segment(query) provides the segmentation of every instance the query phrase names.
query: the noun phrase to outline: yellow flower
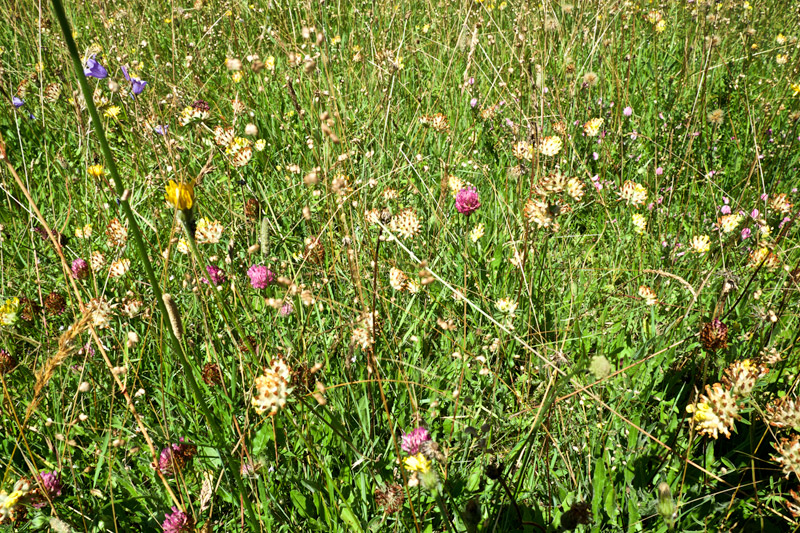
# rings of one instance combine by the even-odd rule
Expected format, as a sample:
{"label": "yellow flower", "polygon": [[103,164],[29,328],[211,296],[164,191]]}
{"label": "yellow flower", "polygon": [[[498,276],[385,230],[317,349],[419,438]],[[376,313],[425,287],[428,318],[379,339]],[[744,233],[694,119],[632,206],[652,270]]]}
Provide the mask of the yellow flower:
{"label": "yellow flower", "polygon": [[167,184],[165,198],[167,202],[173,205],[180,210],[192,209],[194,192],[192,184],[181,183],[179,184],[172,180]]}
{"label": "yellow flower", "polygon": [[634,213],[632,216],[632,220],[636,233],[641,235],[646,232],[646,228],[647,222],[644,216],[638,213]]}
{"label": "yellow flower", "polygon": [[10,326],[16,323],[18,317],[19,303],[20,303],[19,298],[14,298],[6,300],[4,305],[0,307],[0,325]]}
{"label": "yellow flower", "polygon": [[237,71],[232,74],[231,78],[234,83],[238,83],[241,82],[243,76],[241,71]]}
{"label": "yellow flower", "polygon": [[106,118],[117,119],[122,109],[118,106],[111,106],[104,111],[104,115]]}
{"label": "yellow flower", "polygon": [[690,243],[692,249],[695,252],[702,255],[710,250],[710,244],[711,244],[709,236],[705,235],[702,235],[693,237]]}
{"label": "yellow flower", "polygon": [[794,83],[790,86],[794,94],[794,96],[798,96],[800,93],[800,83]]}
{"label": "yellow flower", "polygon": [[97,178],[101,177],[105,174],[105,170],[103,166],[99,164],[97,164],[88,167],[87,171],[90,176]]}
{"label": "yellow flower", "polygon": [[429,460],[421,453],[416,454],[405,458],[403,462],[406,469],[412,471],[423,473],[423,474],[429,472],[431,468],[431,464]]}
{"label": "yellow flower", "polygon": [[657,34],[663,33],[665,31],[666,27],[666,21],[662,19],[655,24],[654,29]]}
{"label": "yellow flower", "polygon": [[16,506],[21,497],[26,494],[20,490],[16,490],[9,494],[6,500],[3,505],[4,509],[9,509]]}
{"label": "yellow flower", "polygon": [[268,56],[265,61],[265,67],[270,71],[274,71],[275,67],[275,60],[274,56]]}

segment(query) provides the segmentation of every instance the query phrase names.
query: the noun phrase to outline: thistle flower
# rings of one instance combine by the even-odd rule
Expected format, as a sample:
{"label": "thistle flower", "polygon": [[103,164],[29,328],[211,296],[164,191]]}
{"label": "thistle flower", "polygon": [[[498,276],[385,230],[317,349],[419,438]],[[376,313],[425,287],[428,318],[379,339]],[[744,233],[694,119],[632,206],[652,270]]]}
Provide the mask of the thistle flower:
{"label": "thistle flower", "polygon": [[190,533],[194,531],[194,527],[193,520],[184,512],[173,506],[171,509],[173,513],[166,513],[164,522],[162,524],[163,533]]}
{"label": "thistle flower", "polygon": [[93,77],[99,79],[105,79],[108,75],[108,71],[93,57],[91,57],[86,60],[84,67],[84,73],[86,77]]}
{"label": "thistle flower", "polygon": [[740,418],[737,405],[729,390],[725,389],[720,383],[706,386],[706,394],[702,394],[696,403],[688,405],[686,409],[692,416],[689,421],[693,429],[716,440],[721,432],[730,439],[730,430],[734,428],[736,420]]}
{"label": "thistle flower", "polygon": [[420,446],[423,442],[431,440],[430,434],[426,428],[419,427],[408,433],[403,433],[401,437],[401,446],[402,450],[409,454],[413,455],[419,453]]}
{"label": "thistle flower", "polygon": [[142,93],[148,83],[130,74],[125,66],[121,66],[121,69],[125,78],[131,85],[131,93],[133,97],[134,97]]}
{"label": "thistle flower", "polygon": [[193,185],[188,183],[177,183],[173,180],[170,181],[166,188],[165,200],[179,210],[187,210],[192,208],[194,193]]}
{"label": "thistle flower", "polygon": [[253,265],[248,269],[247,274],[250,279],[251,286],[256,289],[264,289],[266,288],[275,281],[275,274],[265,266],[261,265]]}
{"label": "thistle flower", "polygon": [[473,187],[469,187],[460,190],[457,195],[455,201],[456,208],[458,212],[468,217],[479,208],[480,208],[481,204],[479,200],[477,190]]}

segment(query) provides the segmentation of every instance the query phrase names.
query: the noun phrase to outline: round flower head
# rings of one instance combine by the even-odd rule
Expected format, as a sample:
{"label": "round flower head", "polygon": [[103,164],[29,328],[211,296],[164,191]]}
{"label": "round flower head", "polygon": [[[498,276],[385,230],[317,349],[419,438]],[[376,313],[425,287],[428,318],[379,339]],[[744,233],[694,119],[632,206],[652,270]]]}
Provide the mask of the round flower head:
{"label": "round flower head", "polygon": [[[42,472],[39,476],[40,481],[47,495],[47,498],[51,500],[62,495],[63,486],[56,471],[51,472]],[[43,501],[38,501],[32,506],[36,508],[42,508],[47,504]]]}
{"label": "round flower head", "polygon": [[166,188],[165,200],[180,210],[187,210],[192,208],[194,192],[192,184],[184,183],[177,183],[173,180],[170,181]]}
{"label": "round flower head", "polygon": [[408,433],[404,433],[402,436],[402,441],[401,446],[402,450],[412,455],[418,453],[420,445],[423,442],[431,440],[428,430],[422,427],[419,427]]}
{"label": "round flower head", "polygon": [[250,278],[251,286],[256,289],[266,289],[275,279],[275,274],[265,266],[261,265],[253,265],[248,269],[247,274]]}
{"label": "round flower head", "polygon": [[76,258],[72,263],[71,267],[72,275],[74,279],[85,279],[89,274],[89,268],[87,262],[80,258]]}
{"label": "round flower head", "polygon": [[161,451],[157,467],[160,472],[165,475],[170,476],[174,475],[176,469],[180,470],[190,463],[197,451],[197,446],[190,444],[185,444],[182,437],[179,443],[174,443],[165,448]]}
{"label": "round flower head", "polygon": [[279,312],[281,316],[288,316],[292,314],[294,309],[292,303],[288,301],[282,305]]}
{"label": "round flower head", "polygon": [[473,187],[462,188],[457,194],[455,201],[457,211],[462,214],[469,216],[481,206],[478,196],[477,190]]}
{"label": "round flower head", "polygon": [[225,282],[227,278],[223,270],[218,267],[214,265],[208,265],[206,269],[209,276],[208,279],[203,278],[203,282],[208,283],[209,281],[215,285],[219,285]]}
{"label": "round flower head", "polygon": [[164,522],[162,523],[163,533],[189,533],[193,531],[193,521],[188,515],[174,506],[171,509],[173,513],[166,513]]}

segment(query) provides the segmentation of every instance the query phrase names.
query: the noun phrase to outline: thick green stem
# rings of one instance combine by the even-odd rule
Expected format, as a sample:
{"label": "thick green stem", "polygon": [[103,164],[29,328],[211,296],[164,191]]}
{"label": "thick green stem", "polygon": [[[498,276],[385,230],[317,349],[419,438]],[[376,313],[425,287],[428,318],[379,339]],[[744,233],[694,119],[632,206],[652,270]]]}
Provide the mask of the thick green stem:
{"label": "thick green stem", "polygon": [[[139,228],[129,203],[123,182],[119,175],[114,158],[107,141],[101,121],[93,101],[92,92],[84,74],[83,67],[63,5],[61,0],[52,0],[53,9],[60,25],[86,105],[116,193],[118,197],[118,203],[128,223],[136,251],[140,258],[153,291],[154,299],[164,320],[169,316],[162,298],[162,293]],[[184,375],[197,405],[202,411],[211,432],[220,456],[234,480],[240,494],[246,495],[246,488],[231,455],[227,450],[224,435],[216,418],[205,402],[185,353],[171,328],[166,328],[173,351],[178,354],[181,363],[186,371]],[[245,496],[244,500],[250,528],[253,532],[259,530],[258,521],[249,498]]]}

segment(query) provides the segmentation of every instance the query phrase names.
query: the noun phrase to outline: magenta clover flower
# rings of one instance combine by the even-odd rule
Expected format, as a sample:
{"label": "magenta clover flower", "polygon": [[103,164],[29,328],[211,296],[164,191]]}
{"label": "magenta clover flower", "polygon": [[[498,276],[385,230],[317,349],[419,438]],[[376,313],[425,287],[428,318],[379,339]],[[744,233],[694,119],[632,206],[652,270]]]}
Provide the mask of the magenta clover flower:
{"label": "magenta clover flower", "polygon": [[402,434],[401,449],[411,455],[417,454],[419,452],[419,448],[422,442],[431,440],[430,434],[426,428],[419,427],[409,433]]}
{"label": "magenta clover flower", "polygon": [[481,206],[478,196],[477,190],[473,187],[467,187],[462,189],[456,194],[455,205],[458,212],[467,216],[471,215],[474,212]]}

